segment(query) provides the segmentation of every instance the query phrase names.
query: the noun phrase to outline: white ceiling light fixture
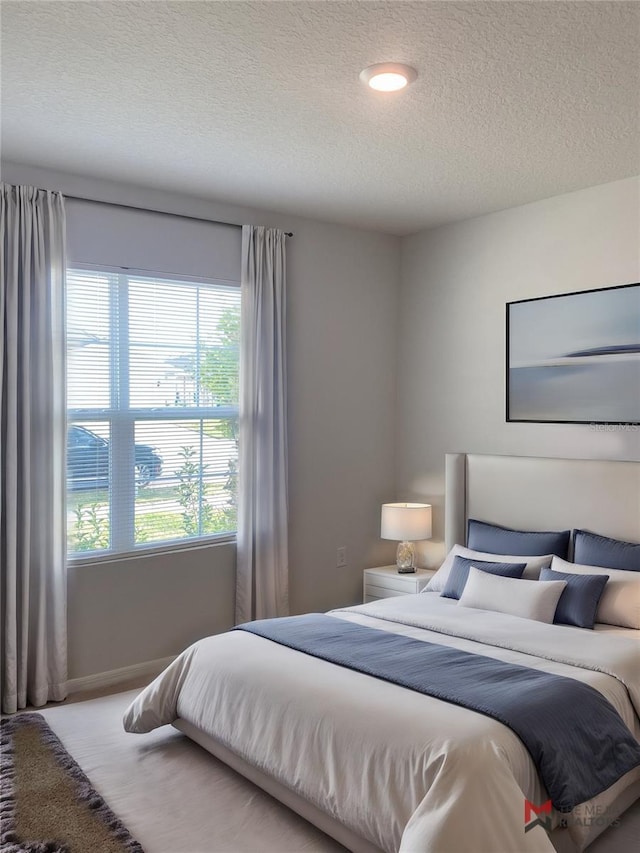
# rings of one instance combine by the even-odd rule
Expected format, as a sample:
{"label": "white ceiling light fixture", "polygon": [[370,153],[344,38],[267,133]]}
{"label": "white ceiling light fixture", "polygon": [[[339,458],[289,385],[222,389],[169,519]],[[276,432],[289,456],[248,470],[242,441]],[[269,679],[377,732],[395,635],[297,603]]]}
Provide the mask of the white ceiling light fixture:
{"label": "white ceiling light fixture", "polygon": [[360,74],[360,80],[376,91],[385,92],[393,92],[401,90],[405,88],[417,78],[417,73],[415,69],[407,65],[399,63],[378,63],[364,69]]}

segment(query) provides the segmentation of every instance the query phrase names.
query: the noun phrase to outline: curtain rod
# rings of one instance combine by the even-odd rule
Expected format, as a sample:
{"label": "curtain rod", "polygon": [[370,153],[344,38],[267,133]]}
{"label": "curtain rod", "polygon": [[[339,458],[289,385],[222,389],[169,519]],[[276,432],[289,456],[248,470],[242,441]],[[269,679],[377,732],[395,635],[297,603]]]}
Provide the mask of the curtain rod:
{"label": "curtain rod", "polygon": [[[241,224],[222,221],[208,218],[184,214],[175,213],[167,211],[145,208],[134,205],[122,203],[103,201],[96,199],[65,194],[63,193],[64,198],[73,201],[78,201],[111,206],[174,217],[220,225],[229,227],[242,228]],[[294,232],[284,232],[286,237],[292,237]]]}

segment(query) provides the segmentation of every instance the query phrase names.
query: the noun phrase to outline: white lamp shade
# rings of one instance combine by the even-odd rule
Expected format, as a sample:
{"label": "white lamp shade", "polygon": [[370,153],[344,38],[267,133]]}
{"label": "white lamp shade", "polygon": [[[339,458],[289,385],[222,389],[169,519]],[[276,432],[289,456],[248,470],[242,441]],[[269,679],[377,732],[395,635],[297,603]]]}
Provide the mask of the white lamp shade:
{"label": "white lamp shade", "polygon": [[415,541],[429,539],[432,534],[432,522],[431,505],[418,503],[392,503],[382,505],[381,520],[381,538],[399,541]]}

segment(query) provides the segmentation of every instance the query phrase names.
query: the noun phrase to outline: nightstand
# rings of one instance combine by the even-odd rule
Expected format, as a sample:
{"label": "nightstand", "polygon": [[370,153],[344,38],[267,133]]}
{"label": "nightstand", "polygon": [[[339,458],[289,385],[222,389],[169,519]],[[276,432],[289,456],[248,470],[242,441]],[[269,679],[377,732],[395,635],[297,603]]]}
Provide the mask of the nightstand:
{"label": "nightstand", "polygon": [[363,599],[365,603],[388,597],[406,595],[421,592],[435,573],[435,570],[417,569],[415,573],[398,573],[396,565],[365,569],[363,576]]}

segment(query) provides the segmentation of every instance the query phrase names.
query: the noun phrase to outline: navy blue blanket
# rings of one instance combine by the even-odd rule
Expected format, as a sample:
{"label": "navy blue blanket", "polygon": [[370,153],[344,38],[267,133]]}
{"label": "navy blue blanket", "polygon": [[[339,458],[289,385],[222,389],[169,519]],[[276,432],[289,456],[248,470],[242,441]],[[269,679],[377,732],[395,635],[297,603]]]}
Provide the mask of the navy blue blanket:
{"label": "navy blue blanket", "polygon": [[320,614],[254,621],[236,627],[322,659],[482,713],[508,726],[523,742],[533,759],[554,807],[560,811],[568,811],[604,791],[624,774],[640,764],[640,746],[612,705],[595,689],[573,679],[364,626]]}

